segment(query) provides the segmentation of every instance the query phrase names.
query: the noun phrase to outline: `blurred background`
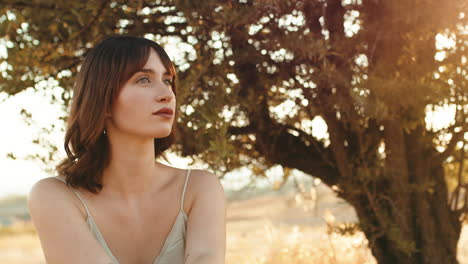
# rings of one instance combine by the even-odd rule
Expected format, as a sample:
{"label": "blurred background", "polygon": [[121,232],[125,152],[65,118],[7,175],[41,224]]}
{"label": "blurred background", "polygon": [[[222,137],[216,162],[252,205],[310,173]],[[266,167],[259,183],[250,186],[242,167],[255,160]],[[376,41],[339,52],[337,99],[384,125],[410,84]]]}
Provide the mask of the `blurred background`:
{"label": "blurred background", "polygon": [[164,163],[175,167],[207,169],[217,174],[223,184],[228,201],[226,263],[376,263],[383,264],[408,263],[415,264],[468,263],[468,232],[465,226],[468,206],[468,169],[466,164],[468,109],[468,1],[404,0],[226,0],[144,0],[26,1],[0,0],[0,263],[45,263],[37,236],[31,223],[26,204],[29,188],[40,179],[56,175],[53,168],[65,155],[63,148],[64,130],[75,76],[85,55],[103,37],[115,34],[128,34],[146,37],[162,45],[178,69],[177,91],[178,127],[180,135]]}

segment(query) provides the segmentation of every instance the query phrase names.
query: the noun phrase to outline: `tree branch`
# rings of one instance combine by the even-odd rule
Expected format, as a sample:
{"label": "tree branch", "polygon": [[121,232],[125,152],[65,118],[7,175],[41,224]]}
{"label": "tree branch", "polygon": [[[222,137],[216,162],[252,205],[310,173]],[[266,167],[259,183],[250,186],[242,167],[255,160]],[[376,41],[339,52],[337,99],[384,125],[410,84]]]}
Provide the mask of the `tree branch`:
{"label": "tree branch", "polygon": [[340,174],[334,164],[335,164],[330,148],[324,148],[322,142],[318,142],[315,138],[311,137],[306,141],[301,135],[297,136],[291,134],[290,130],[298,131],[298,129],[291,129],[292,127],[288,125],[270,123],[266,131],[257,131],[255,145],[257,150],[266,158],[270,161],[276,164],[297,169],[312,176],[317,177],[330,186],[337,184]]}
{"label": "tree branch", "polygon": [[252,134],[256,131],[254,126],[250,125],[242,127],[240,127],[230,126],[228,129],[228,134],[233,135],[239,135]]}
{"label": "tree branch", "polygon": [[323,4],[318,1],[314,0],[306,0],[308,1],[304,1],[303,11],[305,15],[306,23],[307,26],[310,30],[316,36],[322,36],[321,29],[322,31],[322,27],[319,21],[319,17],[323,16]]}
{"label": "tree branch", "polygon": [[18,9],[27,7],[28,8],[32,8],[37,9],[35,8],[43,9],[56,10],[56,5],[54,4],[49,5],[41,3],[36,3],[18,2],[15,2],[11,3],[0,3],[0,6],[11,9]]}
{"label": "tree branch", "polygon": [[84,26],[81,30],[73,34],[73,35],[67,40],[70,41],[78,37],[84,32],[90,28],[97,20],[100,17],[104,10],[106,6],[106,4],[110,1],[108,0],[103,0],[101,4],[98,9],[97,14],[93,17],[89,23]]}

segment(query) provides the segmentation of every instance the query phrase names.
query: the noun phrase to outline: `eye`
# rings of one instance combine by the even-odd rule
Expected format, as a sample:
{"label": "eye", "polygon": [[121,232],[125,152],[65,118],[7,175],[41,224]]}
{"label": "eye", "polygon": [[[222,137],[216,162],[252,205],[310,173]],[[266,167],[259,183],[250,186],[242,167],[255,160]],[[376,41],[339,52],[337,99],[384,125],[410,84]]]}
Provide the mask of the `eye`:
{"label": "eye", "polygon": [[173,84],[173,80],[171,79],[166,79],[165,81],[169,84],[167,85],[172,85]]}
{"label": "eye", "polygon": [[149,83],[150,82],[148,77],[144,77],[140,78],[137,82],[138,83],[140,83],[141,80],[145,80],[146,78],[147,82],[142,82],[145,83]]}

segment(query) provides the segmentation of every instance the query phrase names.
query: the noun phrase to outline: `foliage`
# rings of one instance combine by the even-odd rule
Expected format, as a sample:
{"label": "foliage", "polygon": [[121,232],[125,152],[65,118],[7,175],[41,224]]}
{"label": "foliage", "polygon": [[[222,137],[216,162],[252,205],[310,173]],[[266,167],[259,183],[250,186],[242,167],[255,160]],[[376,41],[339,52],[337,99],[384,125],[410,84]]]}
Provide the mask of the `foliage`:
{"label": "foliage", "polygon": [[[457,152],[465,152],[468,103],[467,75],[468,18],[465,0],[454,0],[443,4],[434,0],[391,1],[371,0],[290,0],[223,0],[189,1],[185,0],[99,1],[94,0],[59,2],[46,0],[31,2],[0,0],[0,36],[7,47],[8,58],[0,59],[0,92],[14,95],[30,87],[40,90],[40,83],[54,78],[63,89],[63,94],[57,100],[66,107],[71,97],[72,82],[81,61],[91,47],[104,36],[111,34],[128,34],[144,36],[160,42],[171,54],[179,69],[178,107],[182,112],[178,121],[182,135],[173,149],[181,155],[203,159],[220,174],[245,166],[260,175],[274,165],[300,170],[319,178],[355,207],[363,230],[371,241],[377,241],[374,252],[380,261],[412,263],[408,256],[421,260],[420,253],[430,261],[439,261],[427,244],[432,244],[440,229],[430,226],[450,222],[445,232],[451,251],[460,231],[457,218],[465,213],[465,206],[447,209],[447,186],[456,193],[454,204],[466,197],[467,188],[464,184],[463,154],[459,160],[460,168],[456,178],[446,176],[438,169]],[[447,129],[427,129],[426,111],[448,104],[455,105],[456,113],[455,120]],[[323,118],[329,133],[325,139],[313,133],[312,120]],[[414,226],[415,221],[430,215],[435,218],[426,225]],[[439,258],[445,263],[453,262],[453,254],[447,253],[448,258]],[[450,134],[452,139],[445,142],[439,139]],[[464,148],[456,150],[461,141]]]}

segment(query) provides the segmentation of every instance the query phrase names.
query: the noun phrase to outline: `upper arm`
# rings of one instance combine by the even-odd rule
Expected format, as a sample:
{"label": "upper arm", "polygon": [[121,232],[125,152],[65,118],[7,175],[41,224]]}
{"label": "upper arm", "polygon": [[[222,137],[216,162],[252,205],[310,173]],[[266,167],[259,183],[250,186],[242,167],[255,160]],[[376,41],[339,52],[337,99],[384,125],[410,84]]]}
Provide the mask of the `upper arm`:
{"label": "upper arm", "polygon": [[194,198],[190,212],[188,216],[186,250],[186,258],[191,259],[203,256],[210,256],[210,263],[217,264],[225,263],[226,239],[226,199],[223,187],[219,179],[213,173],[206,171],[197,171],[197,175],[192,178],[194,194]]}
{"label": "upper arm", "polygon": [[81,212],[79,208],[75,205],[69,189],[62,183],[54,179],[46,178],[35,183],[29,192],[28,199],[28,205],[30,216],[38,235],[47,264],[76,263],[80,263],[107,264],[112,262],[88,228]]}

